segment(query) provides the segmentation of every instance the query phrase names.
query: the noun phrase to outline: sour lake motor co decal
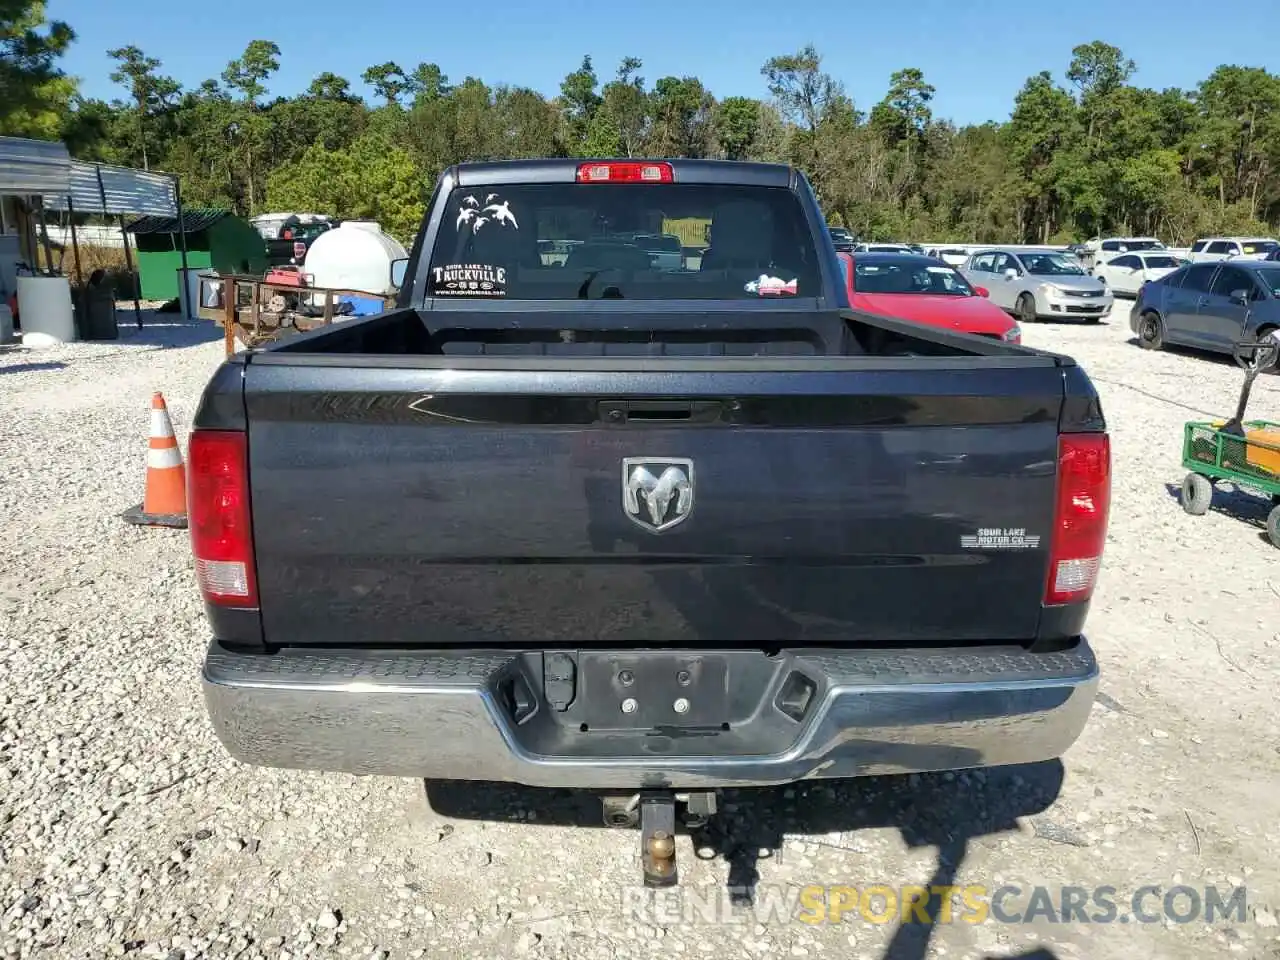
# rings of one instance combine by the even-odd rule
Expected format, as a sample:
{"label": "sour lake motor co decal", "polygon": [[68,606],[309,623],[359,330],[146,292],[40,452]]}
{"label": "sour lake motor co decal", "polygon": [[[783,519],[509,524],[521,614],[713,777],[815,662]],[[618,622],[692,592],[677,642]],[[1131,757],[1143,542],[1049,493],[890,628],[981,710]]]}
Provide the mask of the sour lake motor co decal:
{"label": "sour lake motor co decal", "polygon": [[437,296],[477,296],[502,297],[506,295],[506,268],[484,264],[459,264],[432,268],[432,293]]}
{"label": "sour lake motor co decal", "polygon": [[962,549],[994,550],[1025,550],[1039,548],[1041,537],[1037,535],[1028,535],[1025,528],[981,528],[973,535],[961,535],[960,542]]}

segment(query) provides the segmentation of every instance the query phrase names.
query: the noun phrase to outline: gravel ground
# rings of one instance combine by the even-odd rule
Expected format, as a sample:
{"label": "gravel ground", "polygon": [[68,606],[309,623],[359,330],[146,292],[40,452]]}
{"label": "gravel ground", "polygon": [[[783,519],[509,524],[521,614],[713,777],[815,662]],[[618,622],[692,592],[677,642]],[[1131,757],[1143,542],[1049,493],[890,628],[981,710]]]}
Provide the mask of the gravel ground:
{"label": "gravel ground", "polygon": [[[1260,537],[1261,503],[1224,495],[1206,518],[1186,517],[1175,500],[1182,421],[1234,410],[1241,375],[1229,361],[1177,353],[1148,354],[1131,344],[1124,305],[1101,326],[1036,325],[1027,341],[1076,356],[1098,383],[1113,432],[1116,468],[1110,544],[1088,629],[1103,663],[1102,694],[1082,739],[1060,763],[956,775],[890,778],[733,795],[714,859],[697,860],[682,840],[683,903],[713,907],[725,888],[759,877],[756,904],[710,919],[634,898],[636,834],[571,826],[585,809],[573,798],[493,787],[426,793],[419,782],[248,769],[228,760],[207,724],[197,676],[206,635],[183,532],[129,528],[117,514],[141,499],[148,404],[152,390],[163,389],[181,439],[222,347],[209,326],[154,325],[112,344],[80,344],[40,352],[0,349],[0,957],[440,957],[511,954],[535,957],[636,958],[664,953],[714,957],[975,958],[1123,958],[1280,957],[1280,728],[1276,708],[1280,555]],[[804,884],[946,884],[1114,886],[1121,915],[1140,886],[1248,887],[1244,922],[984,923],[876,924],[851,913],[842,924],[814,926],[779,917]],[[1280,419],[1280,377],[1256,386],[1252,411]]]}

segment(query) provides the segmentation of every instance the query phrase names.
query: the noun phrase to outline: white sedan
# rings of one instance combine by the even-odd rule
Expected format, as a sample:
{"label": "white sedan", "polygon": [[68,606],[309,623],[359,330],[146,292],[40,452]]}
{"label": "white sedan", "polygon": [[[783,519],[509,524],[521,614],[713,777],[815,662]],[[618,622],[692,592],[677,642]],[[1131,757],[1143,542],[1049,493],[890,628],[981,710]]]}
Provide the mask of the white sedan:
{"label": "white sedan", "polygon": [[949,265],[958,269],[962,268],[968,260],[969,253],[967,249],[959,247],[933,247],[926,250],[927,255],[941,260]]}
{"label": "white sedan", "polygon": [[1186,261],[1165,251],[1154,250],[1123,254],[1093,267],[1093,275],[1103,282],[1116,295],[1136,296],[1144,283],[1157,280],[1181,266]]}
{"label": "white sedan", "polygon": [[855,253],[890,253],[902,255],[915,255],[916,251],[903,244],[883,243],[865,242],[855,245]]}

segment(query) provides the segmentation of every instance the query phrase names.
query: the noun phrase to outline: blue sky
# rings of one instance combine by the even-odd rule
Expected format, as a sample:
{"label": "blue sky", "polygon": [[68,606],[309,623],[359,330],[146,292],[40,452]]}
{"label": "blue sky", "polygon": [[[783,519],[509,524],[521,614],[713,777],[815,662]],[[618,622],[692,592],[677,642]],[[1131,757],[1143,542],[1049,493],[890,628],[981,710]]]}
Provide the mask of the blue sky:
{"label": "blue sky", "polygon": [[133,43],[163,62],[163,70],[188,87],[215,76],[253,39],[275,40],[282,49],[282,67],[270,85],[271,94],[293,95],[324,69],[346,76],[364,94],[358,77],[368,65],[393,59],[407,70],[420,61],[435,61],[454,82],[471,73],[491,83],[508,82],[555,95],[561,79],[589,52],[602,79],[609,79],[624,55],[641,57],[648,82],[666,74],[699,76],[717,96],[765,96],[760,66],[767,58],[815,43],[829,72],[843,82],[861,110],[883,97],[891,71],[916,65],[936,88],[935,114],[963,123],[1007,118],[1015,94],[1028,76],[1047,68],[1061,81],[1074,45],[1098,39],[1117,45],[1138,64],[1137,83],[1151,87],[1194,86],[1219,64],[1276,65],[1276,32],[1253,16],[1245,29],[1238,22],[1191,17],[1179,6],[1082,4],[1065,1],[1012,5],[994,0],[916,0],[906,3],[848,0],[837,5],[753,0],[616,0],[543,2],[507,0],[441,5],[403,0],[215,0],[49,0],[49,16],[68,21],[80,36],[65,64],[90,96],[115,97],[106,49]]}

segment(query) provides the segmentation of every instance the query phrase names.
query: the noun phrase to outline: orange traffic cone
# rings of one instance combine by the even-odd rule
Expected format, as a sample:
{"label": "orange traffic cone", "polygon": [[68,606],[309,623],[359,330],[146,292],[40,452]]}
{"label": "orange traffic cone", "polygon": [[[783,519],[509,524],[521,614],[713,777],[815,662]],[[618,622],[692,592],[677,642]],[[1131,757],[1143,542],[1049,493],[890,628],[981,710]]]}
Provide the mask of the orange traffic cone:
{"label": "orange traffic cone", "polygon": [[150,424],[150,434],[144,502],[124,512],[123,518],[131,524],[186,528],[188,524],[186,496],[185,467],[163,396],[159,391],[153,395]]}

